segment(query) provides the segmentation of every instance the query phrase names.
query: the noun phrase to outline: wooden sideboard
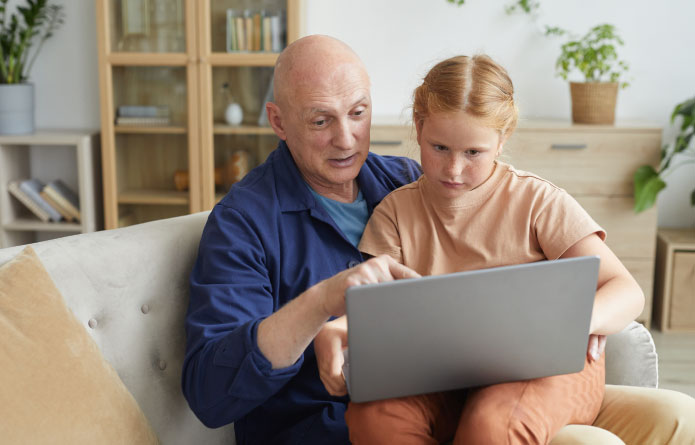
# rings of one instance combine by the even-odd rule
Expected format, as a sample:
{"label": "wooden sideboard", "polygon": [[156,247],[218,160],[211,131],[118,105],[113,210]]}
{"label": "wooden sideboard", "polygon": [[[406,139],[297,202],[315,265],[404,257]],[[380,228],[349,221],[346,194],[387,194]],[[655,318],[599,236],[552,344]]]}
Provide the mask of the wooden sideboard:
{"label": "wooden sideboard", "polygon": [[[656,207],[639,214],[633,213],[632,176],[637,167],[645,164],[658,165],[661,145],[661,127],[635,124],[619,124],[614,126],[594,125],[577,125],[556,121],[523,121],[504,147],[502,159],[519,169],[532,172],[567,190],[607,232],[607,243],[630,271],[643,289],[646,300],[644,309],[638,320],[647,326],[651,323],[653,279],[657,225]],[[371,150],[380,154],[404,155],[419,160],[419,150],[414,129],[401,125],[373,125],[371,137]]]}

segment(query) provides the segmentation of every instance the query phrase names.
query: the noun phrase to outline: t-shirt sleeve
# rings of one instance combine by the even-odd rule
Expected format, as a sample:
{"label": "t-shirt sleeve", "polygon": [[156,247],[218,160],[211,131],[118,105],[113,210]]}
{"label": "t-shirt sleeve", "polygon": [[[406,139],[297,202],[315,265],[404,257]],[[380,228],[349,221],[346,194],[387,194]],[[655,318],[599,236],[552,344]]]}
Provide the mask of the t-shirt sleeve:
{"label": "t-shirt sleeve", "polygon": [[546,257],[551,260],[557,259],[572,246],[590,234],[596,233],[602,240],[606,240],[606,231],[598,225],[583,207],[568,193],[561,189],[555,189],[550,194],[544,206],[539,213],[535,221],[535,229],[538,242]]}
{"label": "t-shirt sleeve", "polygon": [[388,195],[375,209],[366,226],[362,237],[358,247],[360,251],[373,256],[377,256],[383,254],[387,254],[400,263],[402,263],[401,241],[395,211],[394,201]]}

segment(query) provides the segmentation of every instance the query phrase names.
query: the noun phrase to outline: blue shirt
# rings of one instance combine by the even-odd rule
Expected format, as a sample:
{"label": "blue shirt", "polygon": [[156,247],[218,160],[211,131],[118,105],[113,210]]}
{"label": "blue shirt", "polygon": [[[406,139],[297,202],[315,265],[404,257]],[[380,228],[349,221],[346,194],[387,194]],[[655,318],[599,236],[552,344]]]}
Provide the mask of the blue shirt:
{"label": "blue shirt", "polygon": [[345,236],[356,248],[361,238],[370,215],[366,202],[360,189],[356,199],[351,203],[343,203],[320,195],[312,189],[310,189],[313,195],[323,206]]}
{"label": "blue shirt", "polygon": [[[234,422],[237,444],[350,443],[344,418],[348,397],[330,397],[320,381],[312,343],[292,367],[274,369],[258,348],[256,338],[259,323],[312,285],[362,261],[359,251],[343,234],[332,219],[307,188],[285,143],[281,142],[264,163],[247,174],[213,209],[204,228],[195,265],[190,278],[190,302],[185,322],[187,341],[182,374],[182,390],[192,410],[208,427],[219,427]],[[420,174],[419,164],[406,158],[382,157],[370,153],[356,178],[370,212],[391,191],[416,179]]]}

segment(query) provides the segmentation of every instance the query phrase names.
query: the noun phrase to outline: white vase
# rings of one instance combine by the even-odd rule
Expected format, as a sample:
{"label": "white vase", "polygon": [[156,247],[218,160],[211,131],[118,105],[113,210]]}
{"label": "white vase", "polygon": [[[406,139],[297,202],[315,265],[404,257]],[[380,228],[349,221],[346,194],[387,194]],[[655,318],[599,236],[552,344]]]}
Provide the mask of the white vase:
{"label": "white vase", "polygon": [[236,126],[241,124],[243,120],[243,111],[241,106],[237,103],[230,103],[227,107],[225,111],[225,119],[228,124]]}
{"label": "white vase", "polygon": [[34,132],[34,88],[33,84],[25,83],[20,84],[0,84],[0,134],[28,134]]}

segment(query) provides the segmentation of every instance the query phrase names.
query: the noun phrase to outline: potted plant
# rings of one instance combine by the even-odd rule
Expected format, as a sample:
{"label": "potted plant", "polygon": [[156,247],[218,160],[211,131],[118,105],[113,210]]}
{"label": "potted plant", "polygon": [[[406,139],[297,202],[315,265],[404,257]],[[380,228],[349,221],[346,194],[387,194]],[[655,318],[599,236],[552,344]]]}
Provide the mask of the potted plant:
{"label": "potted plant", "polygon": [[34,92],[32,84],[28,82],[29,72],[43,44],[63,22],[63,5],[52,4],[50,0],[26,0],[26,5],[17,5],[15,13],[9,14],[8,0],[0,0],[0,133],[9,134],[31,133],[34,129]]}
{"label": "potted plant", "polygon": [[[645,165],[638,168],[634,175],[634,210],[638,213],[653,206],[660,191],[666,187],[664,180],[665,175],[684,165],[695,163],[695,143],[691,143],[695,132],[695,96],[676,105],[671,116],[671,124],[675,123],[677,118],[681,119],[679,131],[671,143],[664,145],[661,152],[661,160],[658,171],[653,166]],[[690,194],[691,205],[695,207],[695,189]],[[676,154],[680,154],[680,158],[674,165],[670,164]]]}
{"label": "potted plant", "polygon": [[[583,77],[583,82],[570,82],[570,87],[572,103],[572,118],[575,123],[614,124],[618,87],[628,87],[627,82],[619,82],[628,69],[628,64],[624,61],[618,59],[617,47],[624,44],[623,40],[619,37],[614,26],[609,24],[601,24],[590,29],[588,33],[578,39],[571,39],[561,46],[561,53],[556,62],[556,74],[566,80],[577,70]],[[567,35],[566,31],[556,27],[549,27],[545,30],[547,35]]]}

